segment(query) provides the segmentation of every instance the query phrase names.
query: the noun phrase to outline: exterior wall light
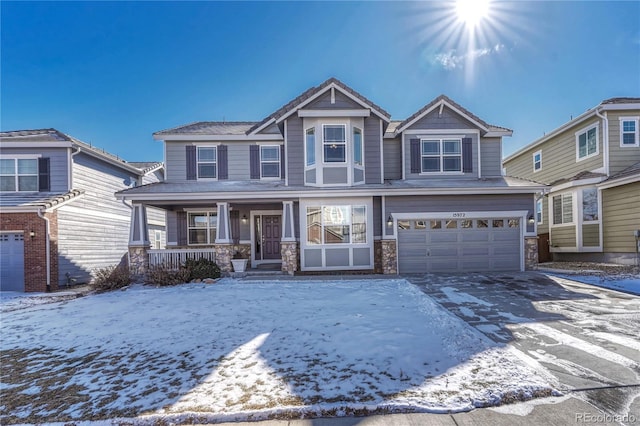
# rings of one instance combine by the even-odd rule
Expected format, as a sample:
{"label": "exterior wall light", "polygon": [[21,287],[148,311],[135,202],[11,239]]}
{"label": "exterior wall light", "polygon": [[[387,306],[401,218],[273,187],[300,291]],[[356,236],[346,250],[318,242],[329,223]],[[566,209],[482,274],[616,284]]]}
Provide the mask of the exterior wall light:
{"label": "exterior wall light", "polygon": [[387,219],[387,223],[386,221],[387,227],[392,227],[393,225],[393,219],[391,215],[389,215]]}
{"label": "exterior wall light", "polygon": [[246,224],[248,220],[246,214],[244,214],[241,219],[242,223],[245,224]]}
{"label": "exterior wall light", "polygon": [[34,230],[31,230],[29,233],[29,235],[31,239],[35,238],[36,234]]}
{"label": "exterior wall light", "polygon": [[533,214],[530,214],[528,217],[528,222],[531,226],[532,225],[536,222],[535,221]]}

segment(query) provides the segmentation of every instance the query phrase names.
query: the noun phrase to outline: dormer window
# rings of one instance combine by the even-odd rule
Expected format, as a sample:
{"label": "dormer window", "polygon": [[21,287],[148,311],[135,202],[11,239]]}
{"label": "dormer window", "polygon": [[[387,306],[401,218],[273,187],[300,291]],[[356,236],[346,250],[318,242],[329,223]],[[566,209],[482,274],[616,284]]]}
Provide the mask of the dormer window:
{"label": "dormer window", "polygon": [[38,169],[38,159],[0,159],[0,191],[13,192],[33,192],[38,191],[38,182],[39,178]]}
{"label": "dormer window", "polygon": [[198,178],[217,178],[217,151],[216,147],[197,147],[197,162]]}
{"label": "dormer window", "polygon": [[323,125],[323,153],[324,157],[323,161],[326,163],[346,163],[346,125]]}

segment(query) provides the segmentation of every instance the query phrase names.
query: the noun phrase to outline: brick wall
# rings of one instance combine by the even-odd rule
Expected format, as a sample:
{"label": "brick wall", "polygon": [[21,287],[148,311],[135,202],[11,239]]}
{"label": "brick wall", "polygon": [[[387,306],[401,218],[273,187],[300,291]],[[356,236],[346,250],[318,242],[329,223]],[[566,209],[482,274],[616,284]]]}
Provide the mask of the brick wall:
{"label": "brick wall", "polygon": [[[35,213],[2,213],[0,217],[0,231],[24,231],[24,260],[25,292],[46,292],[46,222]],[[50,251],[51,263],[50,276],[51,290],[56,290],[58,286],[58,257],[57,242],[58,236],[57,213],[44,213],[50,221]],[[36,233],[32,239],[30,235],[31,230]]]}

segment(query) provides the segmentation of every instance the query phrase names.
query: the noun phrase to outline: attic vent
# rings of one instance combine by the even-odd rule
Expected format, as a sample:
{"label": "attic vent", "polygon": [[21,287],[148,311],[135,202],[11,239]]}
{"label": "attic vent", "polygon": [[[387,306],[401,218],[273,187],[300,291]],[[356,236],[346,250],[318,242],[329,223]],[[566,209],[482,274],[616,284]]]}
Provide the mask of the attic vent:
{"label": "attic vent", "polygon": [[440,105],[438,116],[441,117],[442,117],[443,110],[444,104],[444,103],[443,101]]}
{"label": "attic vent", "polygon": [[335,104],[335,89],[333,86],[331,89],[331,104]]}

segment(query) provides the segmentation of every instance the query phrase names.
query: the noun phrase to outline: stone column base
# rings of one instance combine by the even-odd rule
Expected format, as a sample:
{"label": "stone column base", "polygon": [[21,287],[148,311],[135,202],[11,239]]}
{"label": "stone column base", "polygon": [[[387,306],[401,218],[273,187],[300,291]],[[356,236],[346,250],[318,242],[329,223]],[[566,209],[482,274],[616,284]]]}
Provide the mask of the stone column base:
{"label": "stone column base", "polygon": [[231,259],[233,258],[235,251],[233,244],[215,244],[214,248],[216,255],[216,264],[220,269],[221,273],[227,274],[231,272],[232,268]]}
{"label": "stone column base", "polygon": [[396,240],[381,240],[381,268],[383,274],[398,274],[397,262],[396,247]]}
{"label": "stone column base", "polygon": [[533,270],[537,269],[538,261],[538,237],[536,236],[534,237],[525,237],[525,242],[524,246],[525,254],[525,270]]}
{"label": "stone column base", "polygon": [[139,282],[144,281],[145,274],[146,274],[149,268],[149,259],[147,251],[149,248],[149,246],[129,246],[128,251],[128,256],[129,270],[131,275],[134,282]]}
{"label": "stone column base", "polygon": [[288,273],[290,275],[294,275],[295,272],[299,270],[299,256],[298,243],[294,241],[287,242],[280,242],[281,248],[282,266],[281,270]]}

